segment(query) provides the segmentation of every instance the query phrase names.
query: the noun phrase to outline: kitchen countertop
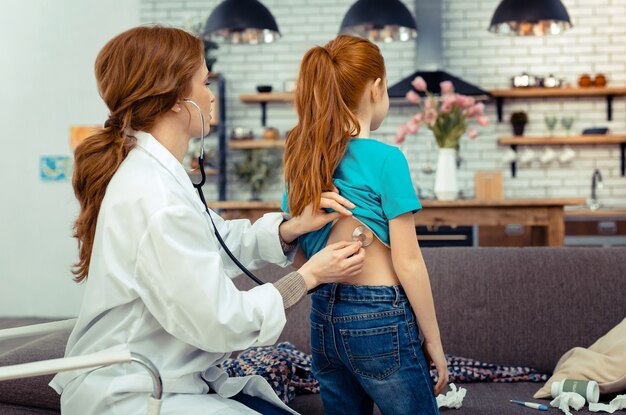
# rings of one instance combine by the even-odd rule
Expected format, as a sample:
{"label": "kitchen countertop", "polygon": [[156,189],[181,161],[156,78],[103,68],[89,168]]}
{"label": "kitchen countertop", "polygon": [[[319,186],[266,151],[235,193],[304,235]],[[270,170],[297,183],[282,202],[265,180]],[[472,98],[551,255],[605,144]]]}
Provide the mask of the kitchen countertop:
{"label": "kitchen countertop", "polygon": [[[537,206],[564,206],[577,205],[582,206],[586,204],[586,199],[582,198],[534,198],[530,199],[505,199],[493,201],[489,201],[472,199],[462,199],[446,201],[427,199],[421,199],[422,207],[429,208],[460,207],[482,207],[486,206],[493,207],[515,207],[526,206],[530,207]],[[276,201],[217,201],[208,203],[209,207],[216,209],[280,209],[280,202]]]}
{"label": "kitchen countertop", "polygon": [[423,208],[464,207],[515,207],[526,206],[530,207],[539,206],[556,206],[579,205],[581,206],[586,204],[586,199],[582,198],[534,198],[530,199],[506,199],[489,201],[472,199],[463,199],[447,201],[437,200],[421,200]]}
{"label": "kitchen countertop", "polygon": [[566,219],[577,219],[584,220],[585,218],[590,219],[606,219],[621,218],[626,219],[626,208],[602,208],[602,207],[596,210],[591,210],[587,208],[572,208],[574,209],[565,208],[565,215]]}

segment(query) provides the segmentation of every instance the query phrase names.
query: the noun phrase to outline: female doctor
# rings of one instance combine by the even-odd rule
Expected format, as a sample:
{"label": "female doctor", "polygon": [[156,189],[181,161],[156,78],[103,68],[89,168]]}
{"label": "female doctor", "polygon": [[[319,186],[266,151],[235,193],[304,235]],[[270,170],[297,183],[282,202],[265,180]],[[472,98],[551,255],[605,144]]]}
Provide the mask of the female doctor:
{"label": "female doctor", "polygon": [[[296,238],[348,213],[353,205],[332,191],[322,195],[322,206],[341,212],[329,214],[308,208],[303,215],[286,221],[280,213],[268,214],[251,225],[247,220],[225,221],[205,208],[181,163],[191,137],[199,136],[204,128],[209,129],[209,116],[203,127],[197,110],[209,115],[214,98],[207,86],[208,72],[204,62],[202,41],[186,32],[174,28],[137,27],[115,37],[99,52],[95,67],[99,91],[111,113],[103,129],[87,139],[76,149],[73,186],[81,207],[74,231],[79,243],[79,261],[74,272],[78,281],[87,281],[79,317],[67,344],[66,357],[125,347],[149,358],[160,370],[164,386],[162,414],[274,414],[295,413],[279,400],[268,383],[259,376],[231,378],[218,366],[232,351],[275,343],[285,324],[285,310],[320,283],[346,280],[359,272],[365,255],[359,243],[339,243],[326,248],[299,269],[273,284],[264,284],[246,292],[238,291],[230,279],[241,273],[218,244],[209,219],[210,213],[226,244],[243,264],[254,269],[268,262],[285,266],[290,263],[289,252]],[[151,378],[142,369],[128,364],[58,374],[50,384],[60,395],[63,414],[136,414],[146,412],[146,394],[152,390]]]}

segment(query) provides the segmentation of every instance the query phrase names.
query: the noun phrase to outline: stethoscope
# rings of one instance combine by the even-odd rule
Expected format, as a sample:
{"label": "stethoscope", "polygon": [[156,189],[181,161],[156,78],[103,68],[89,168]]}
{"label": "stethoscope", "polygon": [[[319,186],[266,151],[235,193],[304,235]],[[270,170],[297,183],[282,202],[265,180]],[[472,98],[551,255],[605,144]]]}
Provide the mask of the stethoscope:
{"label": "stethoscope", "polygon": [[192,104],[197,110],[200,116],[201,126],[201,135],[200,152],[198,158],[198,164],[200,171],[201,180],[197,183],[192,183],[196,189],[200,198],[213,226],[215,236],[229,257],[240,269],[243,273],[259,285],[265,284],[243,265],[234,255],[227,246],[220,234],[214,222],[211,214],[209,210],[201,187],[206,183],[206,173],[204,167],[204,140],[205,138],[204,117],[203,113],[198,104],[196,104],[192,99],[183,99],[183,101]]}

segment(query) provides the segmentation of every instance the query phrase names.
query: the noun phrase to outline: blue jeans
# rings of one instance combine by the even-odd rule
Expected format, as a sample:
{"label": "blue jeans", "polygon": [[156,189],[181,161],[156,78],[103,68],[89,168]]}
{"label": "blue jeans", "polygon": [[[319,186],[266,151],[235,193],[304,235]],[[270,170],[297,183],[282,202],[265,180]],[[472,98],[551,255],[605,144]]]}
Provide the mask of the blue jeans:
{"label": "blue jeans", "polygon": [[439,413],[433,391],[433,384],[425,358],[421,349],[417,324],[409,302],[401,286],[358,286],[338,284],[327,284],[312,295],[311,329],[312,366],[315,377],[319,380],[324,408],[326,415],[343,414],[372,414],[374,401],[383,414],[431,415]]}

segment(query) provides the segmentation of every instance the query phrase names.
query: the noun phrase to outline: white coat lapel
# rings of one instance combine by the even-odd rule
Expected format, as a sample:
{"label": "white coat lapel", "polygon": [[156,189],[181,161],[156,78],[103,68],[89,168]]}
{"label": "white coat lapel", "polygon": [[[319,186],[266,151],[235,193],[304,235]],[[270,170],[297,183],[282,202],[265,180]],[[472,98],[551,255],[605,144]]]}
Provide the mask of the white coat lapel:
{"label": "white coat lapel", "polygon": [[201,212],[204,212],[206,208],[199,199],[191,181],[189,176],[180,162],[174,156],[174,155],[149,133],[138,131],[133,134],[137,140],[137,145],[162,165],[176,180],[184,190],[186,195],[188,196],[193,205],[198,207]]}

